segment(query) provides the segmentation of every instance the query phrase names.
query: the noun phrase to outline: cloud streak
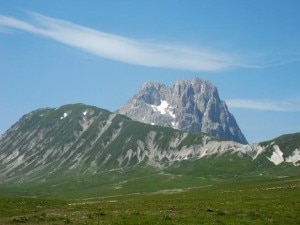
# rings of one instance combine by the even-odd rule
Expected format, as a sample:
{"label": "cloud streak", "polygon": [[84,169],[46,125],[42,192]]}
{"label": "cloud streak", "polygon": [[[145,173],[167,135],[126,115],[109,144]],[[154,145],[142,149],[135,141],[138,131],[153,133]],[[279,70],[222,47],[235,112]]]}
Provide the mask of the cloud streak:
{"label": "cloud streak", "polygon": [[66,21],[48,17],[37,13],[29,13],[31,22],[24,21],[8,16],[0,16],[0,30],[6,28],[32,33],[36,35],[45,37],[82,50],[100,57],[131,64],[150,67],[168,68],[175,69],[195,71],[218,71],[228,69],[234,67],[247,67],[242,63],[240,58],[228,53],[214,51],[204,48],[194,48],[187,46],[171,44],[146,42],[108,33],[85,27]]}
{"label": "cloud streak", "polygon": [[248,109],[264,111],[269,111],[288,112],[296,112],[300,111],[300,102],[278,101],[263,101],[259,100],[239,99],[228,99],[230,100],[226,100],[226,104],[231,108],[235,108]]}

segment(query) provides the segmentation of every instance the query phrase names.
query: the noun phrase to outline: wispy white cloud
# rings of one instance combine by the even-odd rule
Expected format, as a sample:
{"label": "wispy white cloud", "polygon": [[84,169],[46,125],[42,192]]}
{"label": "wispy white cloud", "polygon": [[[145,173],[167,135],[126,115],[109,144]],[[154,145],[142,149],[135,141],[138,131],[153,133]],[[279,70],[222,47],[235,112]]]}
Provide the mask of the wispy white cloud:
{"label": "wispy white cloud", "polygon": [[227,105],[232,108],[252,109],[253,110],[271,111],[288,112],[296,112],[300,111],[300,102],[288,101],[265,101],[259,100],[239,99],[228,99],[230,100],[226,100]]}
{"label": "wispy white cloud", "polygon": [[234,67],[247,67],[238,56],[229,53],[213,51],[206,48],[195,48],[187,46],[173,44],[146,42],[104,32],[88,28],[69,22],[48,17],[35,13],[29,13],[32,22],[23,21],[12,17],[4,16],[0,16],[0,27],[14,29],[31,33],[51,39],[83,50],[97,56],[127,63],[144,66],[199,71],[214,71],[223,70]]}

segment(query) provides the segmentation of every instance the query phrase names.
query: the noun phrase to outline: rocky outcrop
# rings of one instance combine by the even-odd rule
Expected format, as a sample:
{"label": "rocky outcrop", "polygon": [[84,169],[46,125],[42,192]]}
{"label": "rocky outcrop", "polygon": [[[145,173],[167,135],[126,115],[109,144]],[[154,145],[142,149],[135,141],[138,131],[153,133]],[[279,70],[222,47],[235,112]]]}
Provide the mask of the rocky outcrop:
{"label": "rocky outcrop", "polygon": [[235,141],[244,144],[248,143],[240,129],[234,117],[229,111],[224,101],[220,100],[218,93],[217,88],[207,81],[195,77],[192,81],[186,80],[178,81],[171,87],[159,83],[149,82],[145,83],[137,94],[118,110],[118,113],[123,114],[135,120],[154,125],[160,125],[191,132],[203,132],[215,137],[222,139]]}

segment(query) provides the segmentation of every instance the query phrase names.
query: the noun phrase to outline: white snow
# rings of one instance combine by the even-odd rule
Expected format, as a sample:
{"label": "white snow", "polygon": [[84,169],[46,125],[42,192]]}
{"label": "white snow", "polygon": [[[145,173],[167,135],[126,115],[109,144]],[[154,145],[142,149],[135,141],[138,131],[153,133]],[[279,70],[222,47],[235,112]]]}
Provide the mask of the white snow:
{"label": "white snow", "polygon": [[269,161],[273,162],[276,165],[278,165],[284,161],[283,153],[281,151],[278,145],[274,145],[273,148],[274,151],[273,152],[271,157],[269,157],[271,158],[267,157]]}
{"label": "white snow", "polygon": [[151,122],[151,125],[155,125],[155,123]]}
{"label": "white snow", "polygon": [[175,107],[170,106],[168,102],[164,100],[162,100],[160,105],[156,106],[157,105],[151,105],[151,106],[154,111],[155,112],[159,112],[163,115],[168,113],[171,117],[175,119],[176,116],[175,115],[172,110]]}
{"label": "white snow", "polygon": [[295,149],[292,153],[292,155],[286,158],[286,162],[290,162],[294,164],[295,166],[299,166],[300,164],[300,147],[299,149]]}
{"label": "white snow", "polygon": [[62,117],[60,117],[61,120],[67,117],[69,115],[66,113],[64,113]]}
{"label": "white snow", "polygon": [[171,122],[173,128],[177,129],[179,125],[179,123],[174,121]]}
{"label": "white snow", "polygon": [[85,117],[88,112],[88,110],[86,110],[82,113]]}
{"label": "white snow", "polygon": [[158,111],[162,114],[166,114],[168,106],[169,106],[168,102],[164,100],[162,100],[160,105],[159,106],[151,105],[151,107],[152,107],[154,111]]}

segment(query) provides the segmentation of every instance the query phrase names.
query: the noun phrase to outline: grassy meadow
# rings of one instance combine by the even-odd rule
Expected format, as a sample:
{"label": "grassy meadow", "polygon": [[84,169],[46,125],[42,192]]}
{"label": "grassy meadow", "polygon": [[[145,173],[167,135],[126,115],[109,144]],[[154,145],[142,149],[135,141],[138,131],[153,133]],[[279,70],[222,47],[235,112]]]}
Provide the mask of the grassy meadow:
{"label": "grassy meadow", "polygon": [[[267,178],[232,180],[220,180],[200,181],[189,186],[176,185],[166,186],[156,190],[152,187],[162,184],[166,179],[157,180],[156,184],[154,178],[147,183],[141,184],[142,180],[127,184],[103,195],[99,192],[97,197],[84,198],[80,193],[65,195],[48,195],[21,197],[22,192],[14,192],[18,189],[11,189],[10,194],[7,188],[0,188],[0,224],[4,225],[9,224],[79,224],[126,224],[130,225],[139,224],[185,224],[259,224],[300,224],[300,176],[295,177]],[[128,189],[135,190],[130,193]],[[149,186],[148,190],[145,186]]]}

